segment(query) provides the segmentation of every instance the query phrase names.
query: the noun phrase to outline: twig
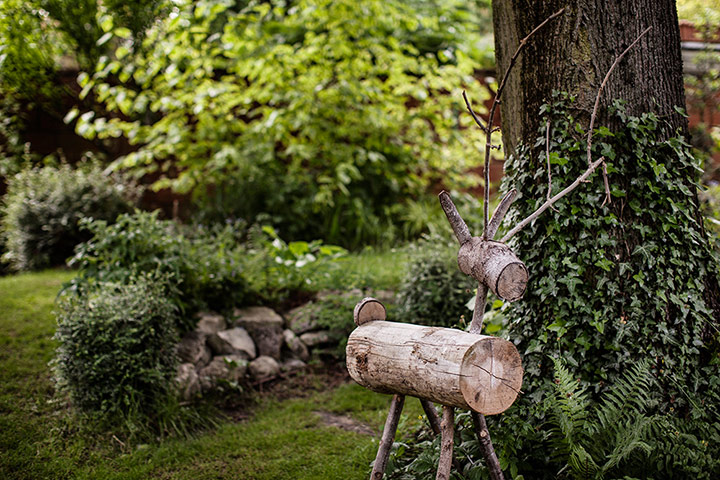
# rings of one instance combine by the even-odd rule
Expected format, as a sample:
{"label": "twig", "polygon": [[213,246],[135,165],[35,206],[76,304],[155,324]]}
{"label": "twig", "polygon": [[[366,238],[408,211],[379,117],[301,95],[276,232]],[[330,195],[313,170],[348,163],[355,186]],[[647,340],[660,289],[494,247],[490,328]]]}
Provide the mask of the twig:
{"label": "twig", "polygon": [[[487,232],[489,221],[489,196],[490,178],[489,169],[491,145],[491,135],[493,131],[494,116],[497,107],[501,101],[501,97],[510,73],[522,49],[530,38],[533,35],[543,27],[551,20],[557,17],[566,9],[563,7],[546,19],[521,40],[517,49],[511,58],[495,96],[489,115],[486,131],[486,142],[484,168],[485,189],[484,194],[484,231]],[[487,236],[482,238],[486,240]]]}
{"label": "twig", "polygon": [[471,325],[468,333],[477,334],[481,334],[483,323],[483,318],[487,301],[488,287],[483,283],[479,283],[476,294],[475,303]]}
{"label": "twig", "polygon": [[583,174],[579,176],[576,180],[567,187],[546,202],[534,212],[519,223],[504,236],[501,240],[502,243],[506,243],[511,237],[534,220],[548,208],[576,188],[581,183],[585,181],[589,176],[600,164],[604,162],[604,157],[601,157],[600,159],[592,163]]}
{"label": "twig", "polygon": [[443,415],[441,423],[441,446],[437,472],[436,480],[449,480],[451,467],[453,458],[454,430],[454,407],[450,406],[443,406]]}
{"label": "twig", "polygon": [[488,127],[484,126],[479,118],[472,108],[468,99],[465,91],[463,89],[462,95],[466,105],[467,109],[471,115],[477,125],[485,132],[487,132]]}
{"label": "twig", "polygon": [[[645,29],[614,61],[604,78],[598,90],[598,91],[591,116],[588,133],[587,146],[587,162],[589,166],[592,162],[591,151],[593,130],[599,104],[602,93],[607,83],[612,72],[629,50],[635,46],[644,35],[652,29],[652,26]],[[609,182],[607,176],[607,169],[603,168],[603,173],[606,195],[603,205],[607,202],[608,204],[611,203],[611,199],[609,186]]]}
{"label": "twig", "polygon": [[483,415],[473,411],[471,414],[473,420],[474,428],[480,444],[481,448],[485,454],[485,456],[489,473],[492,480],[503,480],[504,478],[502,471],[497,458],[494,453],[494,449],[485,418]]}
{"label": "twig", "polygon": [[381,480],[384,474],[390,452],[391,447],[393,443],[400,417],[404,404],[405,396],[397,394],[393,396],[389,413],[385,423],[380,443],[371,474],[371,480]]}

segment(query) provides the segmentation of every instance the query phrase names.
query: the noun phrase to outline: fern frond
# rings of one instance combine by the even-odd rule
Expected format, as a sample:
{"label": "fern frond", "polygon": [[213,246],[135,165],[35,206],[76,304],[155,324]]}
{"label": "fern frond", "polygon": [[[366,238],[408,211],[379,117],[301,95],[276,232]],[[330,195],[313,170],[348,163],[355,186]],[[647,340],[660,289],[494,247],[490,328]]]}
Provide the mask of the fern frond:
{"label": "fern frond", "polygon": [[649,369],[648,361],[643,360],[629,369],[602,397],[596,414],[598,431],[594,433],[606,432],[616,434],[618,433],[618,426],[628,419],[646,411],[652,400],[650,395],[654,381]]}
{"label": "fern frond", "polygon": [[573,378],[571,374],[559,359],[553,359],[555,366],[555,393],[548,398],[551,424],[550,431],[551,446],[555,457],[571,455],[577,448],[582,448],[583,434],[587,420],[590,403],[587,395],[586,388],[580,386],[579,381]]}

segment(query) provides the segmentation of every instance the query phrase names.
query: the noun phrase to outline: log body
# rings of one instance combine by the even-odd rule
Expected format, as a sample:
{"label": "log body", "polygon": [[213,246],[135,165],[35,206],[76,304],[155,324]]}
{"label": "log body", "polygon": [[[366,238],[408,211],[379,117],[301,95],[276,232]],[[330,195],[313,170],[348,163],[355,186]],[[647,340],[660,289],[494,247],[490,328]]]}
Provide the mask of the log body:
{"label": "log body", "polygon": [[521,387],[523,372],[520,356],[512,343],[500,338],[467,333],[459,330],[382,321],[371,321],[356,328],[349,337],[346,350],[348,371],[353,379],[361,385],[376,392],[409,395],[446,405],[472,410],[487,415],[501,413],[513,403]]}

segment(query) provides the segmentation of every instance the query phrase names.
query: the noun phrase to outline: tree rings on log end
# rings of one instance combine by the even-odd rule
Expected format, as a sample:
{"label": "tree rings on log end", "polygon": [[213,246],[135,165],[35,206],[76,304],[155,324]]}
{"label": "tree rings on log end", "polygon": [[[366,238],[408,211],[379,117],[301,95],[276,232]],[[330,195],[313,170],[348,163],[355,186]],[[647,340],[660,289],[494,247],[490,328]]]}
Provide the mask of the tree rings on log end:
{"label": "tree rings on log end", "polygon": [[511,263],[505,266],[498,277],[495,291],[499,297],[511,302],[519,300],[524,295],[529,277],[527,269],[523,263],[520,262],[516,263]]}
{"label": "tree rings on log end", "polygon": [[523,372],[521,358],[514,345],[509,341],[495,337],[486,337],[471,346],[465,353],[460,370],[460,390],[466,402],[474,411],[487,415],[498,414],[510,407],[515,400],[520,390],[522,384]]}
{"label": "tree rings on log end", "polygon": [[354,321],[357,326],[359,326],[371,321],[382,321],[386,320],[386,310],[383,304],[375,298],[370,297],[366,297],[357,304],[354,309]]}

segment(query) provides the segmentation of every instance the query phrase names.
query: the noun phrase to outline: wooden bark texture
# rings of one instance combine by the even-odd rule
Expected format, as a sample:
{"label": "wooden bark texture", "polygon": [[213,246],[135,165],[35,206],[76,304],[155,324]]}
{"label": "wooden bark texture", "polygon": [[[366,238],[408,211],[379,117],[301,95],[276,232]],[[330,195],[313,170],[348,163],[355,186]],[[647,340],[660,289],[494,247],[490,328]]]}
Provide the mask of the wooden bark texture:
{"label": "wooden bark texture", "polygon": [[458,255],[458,264],[461,271],[489,287],[498,297],[512,302],[520,299],[524,294],[529,277],[528,272],[523,262],[519,260],[509,247],[502,243],[488,240],[484,241],[479,237],[475,237],[461,246]]}
{"label": "wooden bark texture", "polygon": [[520,356],[512,343],[500,338],[467,333],[459,330],[382,321],[373,321],[356,328],[349,337],[346,351],[348,371],[353,379],[362,386],[377,392],[409,395],[446,405],[469,409],[488,415],[501,413],[513,403],[521,387],[523,372]]}
{"label": "wooden bark texture", "polygon": [[402,395],[394,395],[392,400],[391,405],[382,434],[381,440],[371,474],[371,480],[381,480],[384,474],[389,456],[391,447],[393,443],[400,417],[404,404],[405,397]]}
{"label": "wooden bark texture", "polygon": [[449,480],[453,457],[454,427],[454,408],[449,406],[444,406],[441,427],[441,446],[436,478],[436,480]]}
{"label": "wooden bark texture", "polygon": [[494,449],[487,425],[486,421],[483,415],[473,412],[471,414],[473,421],[475,432],[485,459],[488,470],[491,480],[504,480],[504,476]]}
{"label": "wooden bark texture", "polygon": [[420,399],[421,404],[424,411],[427,417],[428,421],[432,430],[435,435],[439,435],[441,433],[441,429],[440,420],[435,409],[434,405],[429,401],[424,399]]}
{"label": "wooden bark texture", "polygon": [[653,112],[671,122],[671,129],[687,133],[687,120],[673,108],[685,105],[680,48],[679,27],[674,0],[547,0],[540,2],[527,2],[523,0],[493,0],[493,17],[498,78],[502,77],[520,40],[537,25],[562,7],[566,10],[531,38],[510,74],[501,105],[504,151],[514,152],[519,140],[532,146],[542,118],[538,115],[539,107],[550,100],[553,90],[566,91],[576,96],[577,118],[588,125],[598,88],[614,60],[646,27],[654,27],[625,57],[612,75],[602,97],[596,125],[605,125],[611,128],[606,108],[616,99],[627,100],[628,114],[637,115],[646,112]]}

